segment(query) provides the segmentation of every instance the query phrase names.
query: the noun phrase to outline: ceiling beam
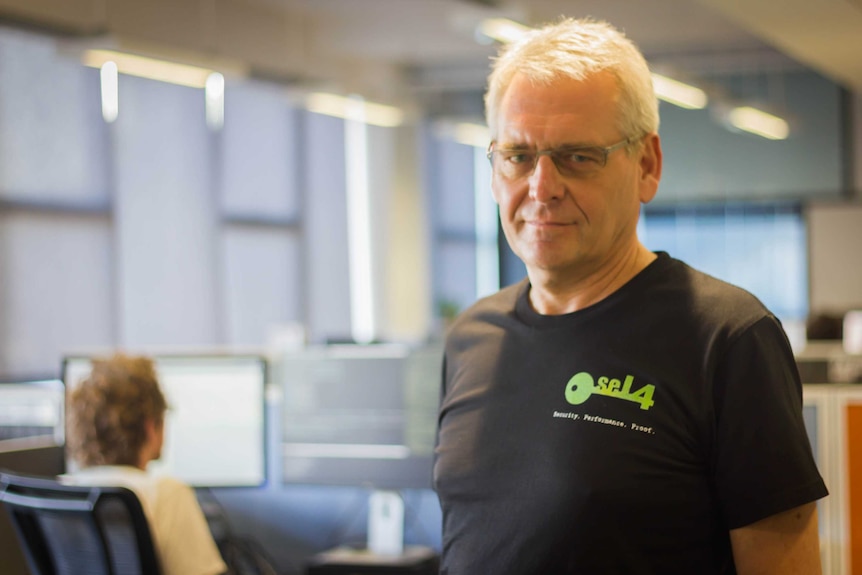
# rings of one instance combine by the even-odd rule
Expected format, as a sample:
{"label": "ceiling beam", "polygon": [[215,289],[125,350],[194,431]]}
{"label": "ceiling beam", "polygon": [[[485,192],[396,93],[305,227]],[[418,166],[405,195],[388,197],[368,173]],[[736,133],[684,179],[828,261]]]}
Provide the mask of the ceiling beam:
{"label": "ceiling beam", "polygon": [[701,4],[711,7],[776,48],[838,83],[857,92],[862,92],[862,2],[845,0],[783,0],[779,2],[772,0],[696,0]]}

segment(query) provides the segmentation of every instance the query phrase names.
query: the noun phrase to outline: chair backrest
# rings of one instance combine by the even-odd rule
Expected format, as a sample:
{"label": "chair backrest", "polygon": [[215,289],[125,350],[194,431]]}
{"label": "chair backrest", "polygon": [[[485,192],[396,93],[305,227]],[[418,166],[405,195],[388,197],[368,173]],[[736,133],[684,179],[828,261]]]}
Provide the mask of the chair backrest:
{"label": "chair backrest", "polygon": [[[12,473],[49,477],[54,477],[65,472],[65,451],[63,445],[46,444],[40,441],[35,445],[30,444],[22,449],[8,449],[8,442],[0,442],[0,471],[7,470]],[[14,527],[2,501],[0,501],[0,559],[0,571],[4,575],[31,575]]]}
{"label": "chair backrest", "polygon": [[122,487],[97,487],[65,485],[52,479],[18,475],[2,472],[0,476],[0,497],[15,527],[31,571],[35,575],[161,575],[158,560],[147,520],[137,496],[129,489]]}

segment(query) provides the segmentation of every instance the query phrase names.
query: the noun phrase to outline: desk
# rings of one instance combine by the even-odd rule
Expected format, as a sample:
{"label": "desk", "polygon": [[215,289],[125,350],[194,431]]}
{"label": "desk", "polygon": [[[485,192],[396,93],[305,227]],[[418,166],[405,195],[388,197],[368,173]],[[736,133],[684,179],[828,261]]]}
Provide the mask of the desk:
{"label": "desk", "polygon": [[437,575],[438,569],[438,558],[433,549],[421,546],[406,546],[403,553],[395,556],[375,554],[367,550],[344,547],[338,547],[315,555],[308,563],[306,575],[397,575]]}

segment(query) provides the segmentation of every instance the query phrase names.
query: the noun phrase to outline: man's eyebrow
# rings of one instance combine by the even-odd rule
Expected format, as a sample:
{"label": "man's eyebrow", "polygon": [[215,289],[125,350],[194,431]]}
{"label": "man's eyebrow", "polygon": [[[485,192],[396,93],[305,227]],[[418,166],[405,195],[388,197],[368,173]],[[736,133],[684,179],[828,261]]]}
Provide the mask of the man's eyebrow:
{"label": "man's eyebrow", "polygon": [[[544,150],[548,149],[561,150],[570,150],[598,148],[602,147],[593,143],[586,143],[581,142],[577,143],[564,143],[550,147],[540,149]],[[534,146],[520,143],[507,144],[497,143],[495,147],[502,150],[515,151],[532,151],[538,149]]]}
{"label": "man's eyebrow", "polygon": [[498,142],[495,146],[502,150],[515,151],[527,151],[535,149],[534,147],[523,143],[513,143],[505,144]]}

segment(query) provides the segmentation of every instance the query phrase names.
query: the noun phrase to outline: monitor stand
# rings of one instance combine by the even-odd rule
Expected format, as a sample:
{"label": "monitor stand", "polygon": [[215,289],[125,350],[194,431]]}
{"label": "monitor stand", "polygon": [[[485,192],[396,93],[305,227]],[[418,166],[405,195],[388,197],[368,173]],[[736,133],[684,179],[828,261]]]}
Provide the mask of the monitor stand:
{"label": "monitor stand", "polygon": [[370,552],[381,555],[390,555],[397,556],[402,554],[404,550],[404,501],[400,494],[394,491],[374,490],[369,497],[368,530],[368,536],[367,547]]}

